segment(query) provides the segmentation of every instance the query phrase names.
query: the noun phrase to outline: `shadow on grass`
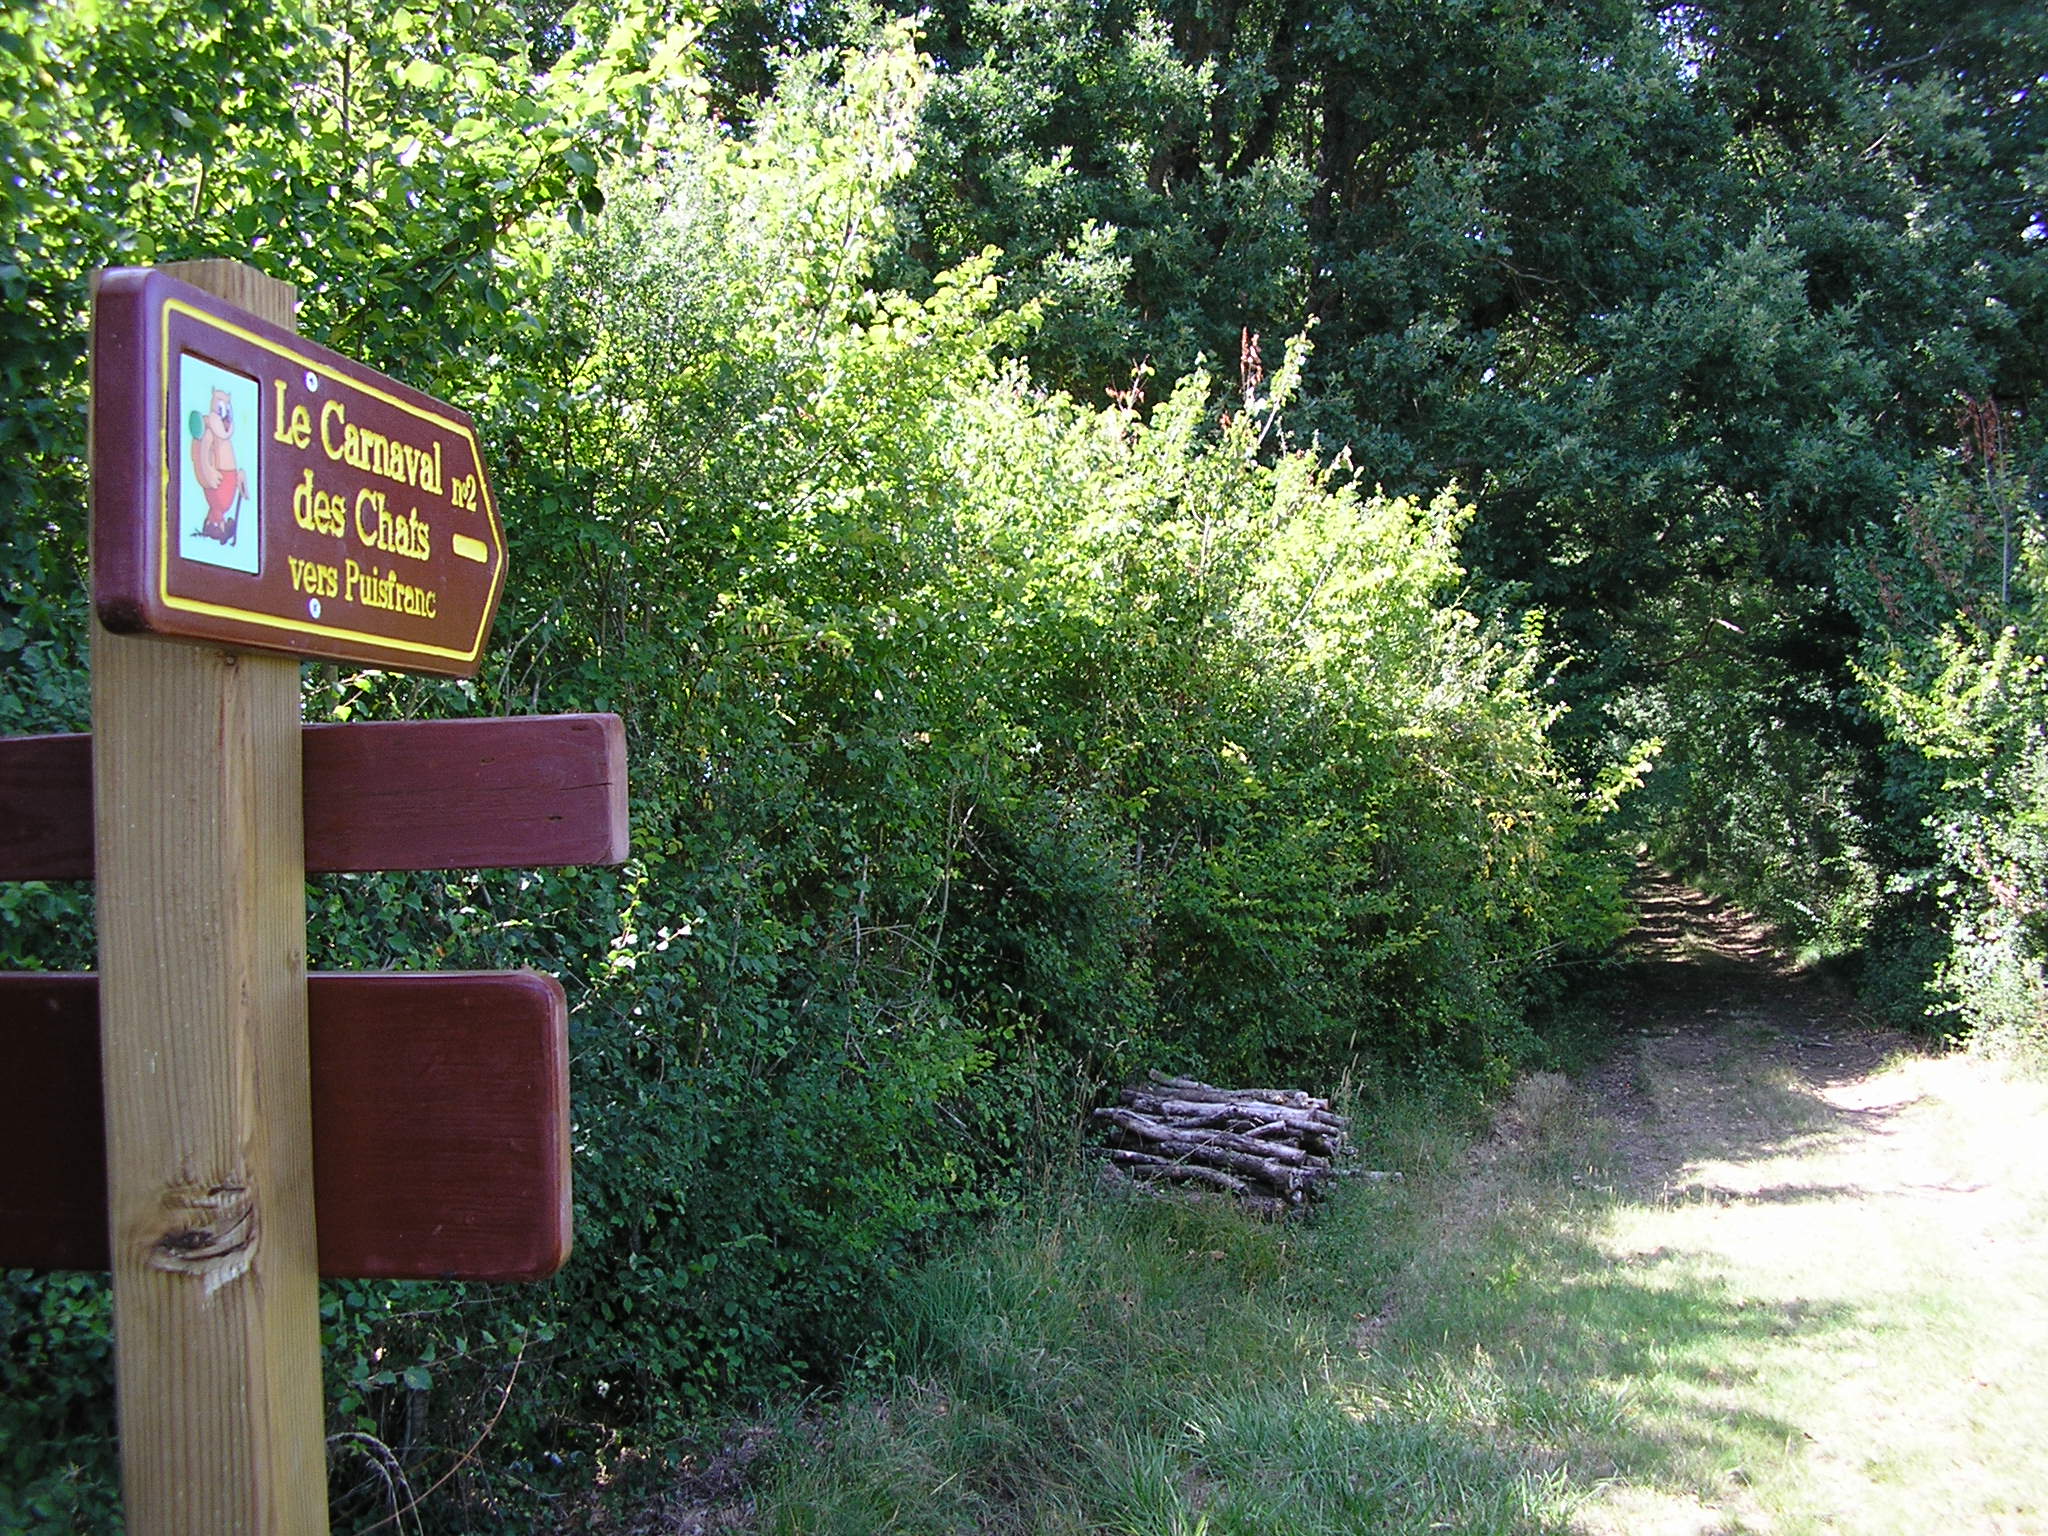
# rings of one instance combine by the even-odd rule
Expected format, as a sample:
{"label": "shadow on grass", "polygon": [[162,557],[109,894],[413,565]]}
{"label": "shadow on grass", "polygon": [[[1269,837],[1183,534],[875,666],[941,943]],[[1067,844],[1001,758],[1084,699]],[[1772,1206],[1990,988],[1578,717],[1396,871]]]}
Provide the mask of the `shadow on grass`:
{"label": "shadow on grass", "polygon": [[1643,922],[1630,946],[1634,961],[1613,976],[1609,1001],[1617,1049],[1585,1082],[1588,1094],[1611,1121],[1612,1149],[1621,1177],[1640,1194],[1682,1194],[1688,1171],[1708,1162],[1750,1164],[1878,1131],[1904,1106],[1853,1108],[1835,1101],[1834,1091],[1867,1079],[1897,1057],[1930,1049],[1926,1039],[1871,1026],[1838,983],[1787,964],[1768,929],[1734,908],[1666,879],[1651,877],[1639,889]]}
{"label": "shadow on grass", "polygon": [[1504,1133],[1471,1157],[1448,1121],[1368,1134],[1368,1164],[1409,1171],[1405,1183],[1346,1184],[1311,1223],[1266,1224],[1214,1203],[1081,1192],[1003,1226],[910,1279],[887,1308],[895,1326],[869,1390],[843,1405],[816,1454],[792,1458],[762,1505],[762,1529],[779,1532],[1121,1532],[1136,1536],[1359,1536],[1377,1532],[1552,1536],[1611,1478],[1699,1507],[1801,1454],[1802,1434],[1756,1385],[1791,1354],[1867,1333],[1871,1321],[1844,1304],[1762,1303],[1734,1291],[1705,1257],[1670,1248],[1619,1257],[1602,1240],[1621,1206],[1636,1199],[1797,1205],[1860,1197],[1861,1190],[1807,1182],[1728,1190],[1692,1173],[1707,1164],[1751,1165],[1880,1128],[1889,1110],[1841,1108],[1823,1092],[1866,1075],[1912,1041],[1861,1029],[1837,993],[1781,964],[1764,929],[1672,884],[1645,899],[1645,932],[1617,1008],[1626,1043],[1579,1094],[1559,1080],[1508,1105]]}
{"label": "shadow on grass", "polygon": [[1568,1198],[1506,1211],[1419,1264],[1410,1294],[1365,1365],[1393,1410],[1432,1422],[1464,1422],[1516,1456],[1528,1471],[1555,1470],[1552,1504],[1534,1513],[1551,1519],[1604,1479],[1616,1477],[1677,1493],[1712,1495],[1716,1477],[1751,1474],[1790,1455],[1803,1439],[1797,1425],[1758,1406],[1752,1386],[1788,1350],[1820,1348],[1867,1325],[1852,1307],[1806,1302],[1765,1305],[1733,1291],[1699,1256],[1670,1248],[1619,1259],[1596,1239],[1608,1200]]}
{"label": "shadow on grass", "polygon": [[1618,1263],[1596,1243],[1601,1202],[1533,1184],[1445,1242],[1437,1188],[1348,1186],[1309,1228],[1267,1224],[1198,1203],[1088,1195],[929,1268],[899,1296],[889,1375],[844,1407],[818,1454],[794,1459],[763,1506],[762,1529],[781,1532],[1193,1532],[1297,1536],[1371,1532],[1566,1533],[1582,1496],[1606,1477],[1690,1489],[1703,1468],[1756,1467],[1798,1439],[1797,1427],[1745,1404],[1739,1389],[1780,1348],[1858,1325],[1842,1308],[1750,1305],[1683,1252],[1661,1251]]}

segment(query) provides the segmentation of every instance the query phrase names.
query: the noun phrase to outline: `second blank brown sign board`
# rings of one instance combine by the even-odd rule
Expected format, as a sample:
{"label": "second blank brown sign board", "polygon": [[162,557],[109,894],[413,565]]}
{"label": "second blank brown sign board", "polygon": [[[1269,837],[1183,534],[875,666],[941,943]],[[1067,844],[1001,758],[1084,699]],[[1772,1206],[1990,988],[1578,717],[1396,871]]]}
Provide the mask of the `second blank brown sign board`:
{"label": "second blank brown sign board", "polygon": [[[567,1258],[571,1234],[566,1004],[560,983],[537,972],[313,974],[308,981],[315,1187],[320,1271],[328,1277],[535,1280],[555,1272]],[[0,1120],[0,1267],[103,1269],[109,1265],[96,977],[90,974],[0,974],[0,1040],[13,1082],[35,1085]]]}

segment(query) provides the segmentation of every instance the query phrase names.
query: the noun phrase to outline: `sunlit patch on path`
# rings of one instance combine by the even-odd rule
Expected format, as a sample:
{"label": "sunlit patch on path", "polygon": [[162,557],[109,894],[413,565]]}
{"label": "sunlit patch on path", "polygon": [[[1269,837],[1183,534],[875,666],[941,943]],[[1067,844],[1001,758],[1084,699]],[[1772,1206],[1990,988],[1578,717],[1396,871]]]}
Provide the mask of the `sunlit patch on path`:
{"label": "sunlit patch on path", "polygon": [[1661,881],[1650,890],[1626,1048],[1588,1084],[1592,1109],[1608,1124],[1616,1195],[1598,1242],[1612,1265],[1643,1283],[1681,1285],[1717,1295],[1731,1314],[1769,1320],[1762,1329],[1712,1328],[1652,1351],[1630,1381],[1639,1445],[1575,1518],[1582,1532],[2048,1532],[2048,1089],[1966,1056],[1936,1054],[1858,1021],[1845,998],[1789,970],[1768,948],[1768,933],[1729,910]]}

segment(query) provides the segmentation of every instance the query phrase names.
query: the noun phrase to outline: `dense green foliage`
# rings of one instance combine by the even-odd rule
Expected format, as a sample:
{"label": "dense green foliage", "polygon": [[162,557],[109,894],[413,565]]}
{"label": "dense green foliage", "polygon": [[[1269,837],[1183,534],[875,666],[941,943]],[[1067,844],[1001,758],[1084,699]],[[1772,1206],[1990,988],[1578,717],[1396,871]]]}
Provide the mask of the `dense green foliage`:
{"label": "dense green foliage", "polygon": [[[2037,7],[1387,0],[946,0],[913,31],[858,8],[470,0],[434,7],[70,2],[0,8],[0,228],[0,731],[85,725],[83,345],[88,275],[100,265],[238,252],[300,287],[305,332],[473,410],[486,429],[516,572],[484,674],[461,686],[323,666],[307,673],[309,714],[347,719],[609,707],[629,722],[635,857],[623,870],[333,878],[312,893],[315,958],[329,966],[541,966],[564,976],[574,1007],[579,1256],[542,1289],[336,1285],[326,1297],[338,1496],[365,1517],[459,1466],[436,1508],[479,1529],[668,1435],[707,1405],[824,1377],[866,1325],[871,1287],[952,1218],[1006,1203],[1097,1084],[1139,1066],[1496,1084],[1535,1048],[1528,1009],[1618,927],[1616,844],[1637,839],[1759,902],[1822,950],[1866,953],[1893,1000],[2019,1047],[2044,1038],[2044,689],[2039,397],[2048,366],[2048,22]],[[0,1529],[107,1524],[106,1298],[97,1280],[15,1276],[0,1291]],[[0,886],[0,964],[90,965],[88,888]]]}
{"label": "dense green foliage", "polygon": [[[1868,950],[1908,1015],[1955,932],[1941,890],[1984,889],[1947,820],[1959,803],[1904,791],[1940,778],[1929,743],[1856,668],[1919,639],[1854,591],[1863,543],[1955,475],[1959,410],[1989,411],[2004,422],[2014,548],[2041,522],[2039,401],[2048,370],[2048,18],[2038,6],[1805,0],[1668,5],[1468,3],[1463,0],[945,0],[928,35],[948,67],[926,113],[935,143],[907,184],[896,264],[908,280],[986,242],[1002,246],[1016,282],[1055,306],[1030,355],[1036,370],[1083,393],[1117,386],[1134,355],[1171,377],[1255,334],[1318,326],[1299,421],[1350,447],[1367,478],[1412,493],[1456,477],[1480,507],[1465,543],[1489,611],[1542,607],[1551,657],[1567,662],[1558,741],[1582,770],[1656,739],[1664,753],[1636,810],[1657,853],[1755,901],[1822,952]],[[2026,818],[2017,779],[1992,791],[1991,822]]]}
{"label": "dense green foliage", "polygon": [[2001,1051],[2048,1060],[2048,679],[2048,540],[2008,447],[2004,417],[1988,403],[1966,414],[1967,448],[1908,498],[1891,527],[1873,530],[1843,562],[1843,585],[1861,609],[1870,634],[1858,674],[1889,737],[1903,749],[1892,754],[1888,794],[1914,817],[1920,834],[1894,884],[1901,895],[1940,915],[1936,984],[1942,1011],[1959,1031]]}

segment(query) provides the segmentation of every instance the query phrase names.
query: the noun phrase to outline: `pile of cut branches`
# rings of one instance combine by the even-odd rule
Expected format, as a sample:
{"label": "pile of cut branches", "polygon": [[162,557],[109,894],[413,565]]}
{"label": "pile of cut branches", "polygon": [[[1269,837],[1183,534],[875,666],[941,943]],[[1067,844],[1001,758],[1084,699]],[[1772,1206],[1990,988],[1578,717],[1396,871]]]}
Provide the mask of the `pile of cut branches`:
{"label": "pile of cut branches", "polygon": [[1329,1101],[1294,1089],[1228,1089],[1152,1072],[1145,1083],[1123,1089],[1118,1105],[1096,1109],[1092,1118],[1109,1125],[1110,1161],[1139,1180],[1203,1185],[1257,1201],[1298,1205],[1332,1176],[1335,1159],[1345,1150],[1349,1121],[1332,1111]]}

